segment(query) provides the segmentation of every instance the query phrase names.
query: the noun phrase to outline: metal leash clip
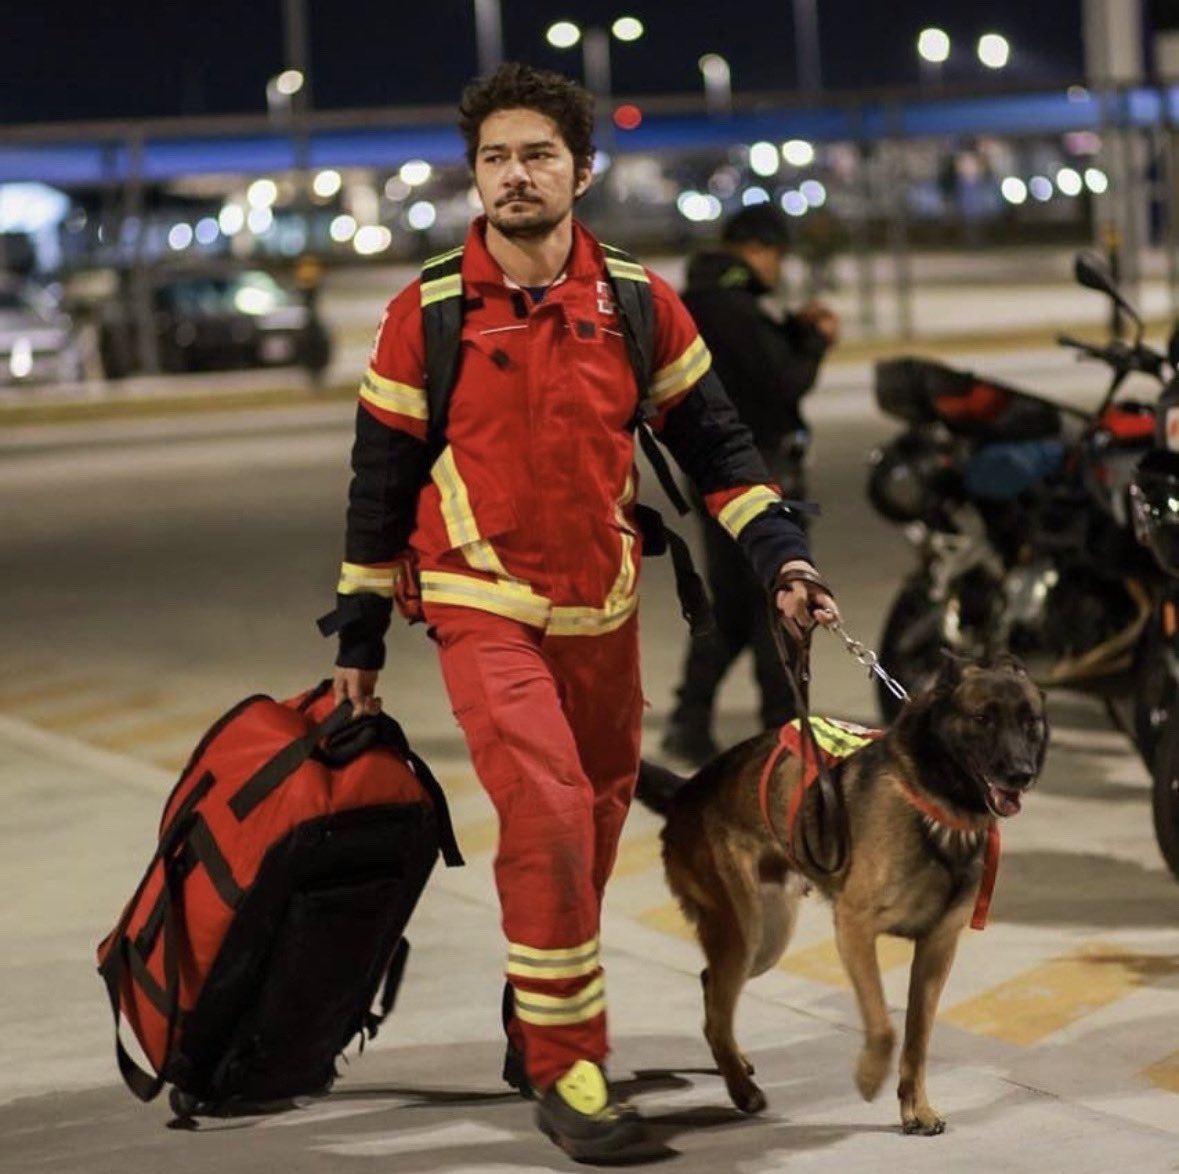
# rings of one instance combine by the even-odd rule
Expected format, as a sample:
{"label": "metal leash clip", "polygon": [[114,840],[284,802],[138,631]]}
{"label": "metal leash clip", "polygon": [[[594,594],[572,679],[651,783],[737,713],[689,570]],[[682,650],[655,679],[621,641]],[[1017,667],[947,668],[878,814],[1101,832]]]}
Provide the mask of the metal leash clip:
{"label": "metal leash clip", "polygon": [[876,675],[893,696],[902,701],[907,700],[909,696],[903,685],[888,673],[881,665],[876,652],[851,636],[843,627],[841,621],[836,621],[827,627],[842,639],[849,653],[863,666],[869,670],[869,675]]}

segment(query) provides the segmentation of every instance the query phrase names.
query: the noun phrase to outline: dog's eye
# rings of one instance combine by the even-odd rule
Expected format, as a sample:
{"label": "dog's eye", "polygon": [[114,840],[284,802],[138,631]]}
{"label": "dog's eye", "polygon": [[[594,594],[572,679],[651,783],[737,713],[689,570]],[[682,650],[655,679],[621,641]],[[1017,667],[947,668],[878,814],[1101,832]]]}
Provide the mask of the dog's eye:
{"label": "dog's eye", "polygon": [[982,725],[988,725],[990,720],[988,713],[984,711],[971,714],[971,720],[976,723]]}

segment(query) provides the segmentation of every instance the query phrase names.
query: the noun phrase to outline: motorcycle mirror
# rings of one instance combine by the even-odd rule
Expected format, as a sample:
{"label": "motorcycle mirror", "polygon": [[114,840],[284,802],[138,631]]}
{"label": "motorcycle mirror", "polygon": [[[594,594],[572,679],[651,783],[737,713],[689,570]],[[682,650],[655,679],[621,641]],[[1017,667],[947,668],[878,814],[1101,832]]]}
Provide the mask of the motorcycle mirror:
{"label": "motorcycle mirror", "polygon": [[1078,283],[1085,287],[1105,293],[1112,297],[1117,297],[1118,293],[1107,262],[1099,253],[1085,251],[1078,253],[1074,260],[1074,276]]}
{"label": "motorcycle mirror", "polygon": [[1107,295],[1135,324],[1137,331],[1137,339],[1141,339],[1144,327],[1142,320],[1135,309],[1118,290],[1106,259],[1100,254],[1090,251],[1085,251],[1077,254],[1074,260],[1074,275],[1079,284]]}

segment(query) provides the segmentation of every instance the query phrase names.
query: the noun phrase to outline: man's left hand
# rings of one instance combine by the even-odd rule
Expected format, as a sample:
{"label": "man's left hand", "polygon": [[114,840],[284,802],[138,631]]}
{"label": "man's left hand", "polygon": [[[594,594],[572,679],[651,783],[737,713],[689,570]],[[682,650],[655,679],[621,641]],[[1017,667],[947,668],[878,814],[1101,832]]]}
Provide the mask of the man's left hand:
{"label": "man's left hand", "polygon": [[775,580],[774,602],[784,627],[796,642],[801,642],[816,623],[825,627],[837,622],[840,618],[838,607],[831,592],[811,564],[802,560],[792,560],[781,567]]}

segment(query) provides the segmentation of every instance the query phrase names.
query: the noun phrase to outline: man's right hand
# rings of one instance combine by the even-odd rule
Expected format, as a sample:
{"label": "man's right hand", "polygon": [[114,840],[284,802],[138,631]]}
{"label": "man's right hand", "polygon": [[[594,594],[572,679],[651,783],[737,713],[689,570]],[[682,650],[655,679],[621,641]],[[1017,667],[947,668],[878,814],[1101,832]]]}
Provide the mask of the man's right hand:
{"label": "man's right hand", "polygon": [[335,667],[333,679],[333,692],[337,705],[346,700],[353,702],[353,717],[375,714],[381,711],[381,699],[374,695],[379,674],[377,670],[355,668]]}

